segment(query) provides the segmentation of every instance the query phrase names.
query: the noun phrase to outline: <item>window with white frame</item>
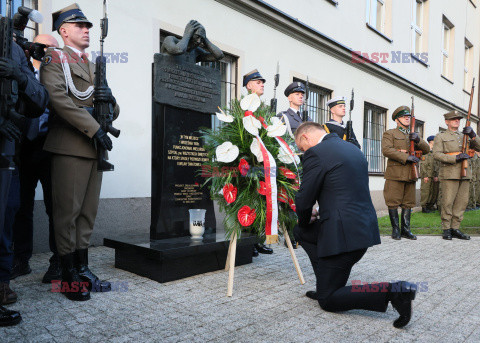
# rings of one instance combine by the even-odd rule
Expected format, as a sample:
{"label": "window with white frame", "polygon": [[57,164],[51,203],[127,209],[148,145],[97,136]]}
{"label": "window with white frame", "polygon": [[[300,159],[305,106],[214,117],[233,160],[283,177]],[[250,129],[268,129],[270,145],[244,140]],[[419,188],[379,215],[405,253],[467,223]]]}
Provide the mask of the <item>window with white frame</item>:
{"label": "window with white frame", "polygon": [[465,38],[465,46],[464,67],[464,90],[470,92],[472,80],[473,80],[473,45],[469,40]]}
{"label": "window with white frame", "polygon": [[385,158],[382,153],[381,143],[383,134],[386,129],[386,121],[387,109],[365,102],[364,105],[364,118],[363,141],[362,150],[368,162],[368,169],[369,173],[378,174],[384,173],[385,167]]}
{"label": "window with white frame", "polygon": [[416,54],[420,54],[426,51],[428,45],[427,41],[428,21],[428,0],[411,0],[412,6],[412,21],[411,25],[412,31],[412,53]]}
{"label": "window with white frame", "polygon": [[367,16],[368,23],[378,31],[384,33],[385,29],[385,0],[367,0]]}
{"label": "window with white frame", "polygon": [[454,42],[454,25],[443,15],[442,26],[442,75],[448,79],[452,79],[453,71],[453,64]]}

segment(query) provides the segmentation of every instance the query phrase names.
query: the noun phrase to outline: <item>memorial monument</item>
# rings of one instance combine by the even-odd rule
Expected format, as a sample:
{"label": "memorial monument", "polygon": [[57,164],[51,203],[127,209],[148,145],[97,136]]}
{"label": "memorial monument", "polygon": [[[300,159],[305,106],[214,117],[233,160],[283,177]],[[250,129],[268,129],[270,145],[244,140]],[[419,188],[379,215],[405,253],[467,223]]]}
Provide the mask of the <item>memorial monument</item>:
{"label": "memorial monument", "polygon": [[[218,61],[224,57],[223,52],[208,40],[205,28],[195,20],[191,20],[186,26],[182,39],[172,36],[166,37],[161,47],[161,53],[154,55],[152,93],[152,201],[150,241],[142,244],[134,244],[117,239],[105,239],[104,244],[115,249],[115,266],[161,282],[165,282],[224,268],[227,255],[228,245],[223,232],[216,232],[214,207],[207,188],[201,188],[204,181],[199,172],[207,157],[199,132],[200,127],[211,127],[211,115],[216,112],[221,102],[220,94],[220,71],[196,63]],[[189,230],[189,209],[206,209],[205,232],[202,240],[192,239]],[[240,265],[252,262],[252,248],[257,238],[245,236],[238,244],[236,264]]]}

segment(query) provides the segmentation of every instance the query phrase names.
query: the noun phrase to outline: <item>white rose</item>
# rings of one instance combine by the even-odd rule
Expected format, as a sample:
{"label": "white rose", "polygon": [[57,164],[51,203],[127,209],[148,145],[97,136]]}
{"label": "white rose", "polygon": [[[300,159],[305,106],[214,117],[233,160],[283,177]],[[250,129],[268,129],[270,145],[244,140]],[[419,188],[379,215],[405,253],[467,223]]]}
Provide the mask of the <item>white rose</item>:
{"label": "white rose", "polygon": [[254,138],[250,147],[251,152],[256,156],[258,163],[263,162],[263,157],[258,140],[255,138]]}
{"label": "white rose", "polygon": [[255,136],[259,135],[259,131],[258,131],[262,126],[261,122],[253,116],[251,115],[243,118],[243,124],[245,129],[251,134]]}
{"label": "white rose", "polygon": [[242,109],[242,110],[247,111],[255,112],[257,110],[261,103],[261,101],[259,97],[256,93],[253,93],[246,96],[241,100],[240,105]]}
{"label": "white rose", "polygon": [[231,143],[232,142],[227,141],[220,145],[216,148],[216,153],[217,161],[227,163],[233,162],[238,156],[239,154],[239,148]]}
{"label": "white rose", "polygon": [[287,127],[286,126],[280,118],[274,117],[271,120],[271,125],[268,126],[266,130],[268,131],[267,135],[270,137],[274,137],[283,136],[286,132]]}

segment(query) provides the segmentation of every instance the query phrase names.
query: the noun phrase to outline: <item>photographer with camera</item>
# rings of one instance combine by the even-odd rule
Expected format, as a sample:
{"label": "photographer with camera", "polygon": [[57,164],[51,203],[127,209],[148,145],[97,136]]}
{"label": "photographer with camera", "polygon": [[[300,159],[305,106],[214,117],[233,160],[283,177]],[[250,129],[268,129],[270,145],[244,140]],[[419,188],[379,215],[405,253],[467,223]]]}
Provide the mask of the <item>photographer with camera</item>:
{"label": "photographer with camera", "polygon": [[[29,261],[32,256],[33,246],[33,217],[35,190],[39,181],[42,185],[45,209],[49,219],[49,246],[52,253],[48,270],[42,279],[42,283],[49,283],[53,280],[59,280],[61,276],[59,263],[54,234],[52,210],[51,185],[51,165],[50,153],[43,149],[48,130],[49,108],[38,118],[27,119],[22,142],[19,151],[20,206],[15,218],[13,231],[14,251],[14,258],[11,279],[31,273]],[[27,57],[32,56],[32,64],[36,78],[39,79],[39,71],[43,54],[35,54],[35,46],[39,46],[45,49],[49,47],[58,48],[59,44],[53,36],[46,34],[41,34],[36,36],[30,46],[34,46],[32,55],[29,49],[25,51]]]}
{"label": "photographer with camera", "polygon": [[[0,99],[0,150],[2,161],[0,168],[0,305],[15,303],[17,296],[9,286],[13,255],[11,250],[13,221],[15,213],[18,208],[18,173],[12,162],[15,152],[15,141],[19,141],[25,117],[39,117],[44,111],[48,101],[48,93],[35,77],[29,66],[22,48],[14,42],[13,35],[12,21],[9,16],[11,1],[7,3],[7,17],[0,18]],[[0,306],[0,326],[16,325],[22,320],[19,313]]]}

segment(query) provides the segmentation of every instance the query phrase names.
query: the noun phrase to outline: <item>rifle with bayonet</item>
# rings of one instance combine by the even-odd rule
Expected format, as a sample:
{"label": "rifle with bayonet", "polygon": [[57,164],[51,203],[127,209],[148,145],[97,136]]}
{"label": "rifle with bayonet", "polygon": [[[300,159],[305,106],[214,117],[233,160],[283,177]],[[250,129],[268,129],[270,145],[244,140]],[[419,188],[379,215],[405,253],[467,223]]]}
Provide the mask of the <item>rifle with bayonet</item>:
{"label": "rifle with bayonet", "polygon": [[305,91],[304,109],[302,113],[302,122],[307,122],[308,120],[308,106],[309,88],[309,80],[307,75],[307,77]]}
{"label": "rifle with bayonet", "polygon": [[[8,157],[7,144],[7,140],[12,141],[20,137],[19,122],[21,116],[14,110],[18,99],[18,86],[17,81],[4,78],[0,78],[0,125],[4,134],[0,134],[0,170],[13,170],[15,165]],[[0,18],[0,58],[12,59],[13,30],[12,11],[12,0],[7,0],[5,16]]]}
{"label": "rifle with bayonet", "polygon": [[277,62],[277,66],[276,73],[274,77],[274,96],[271,100],[270,108],[273,113],[276,113],[277,109],[277,105],[276,92],[277,87],[279,83],[279,76],[280,78],[279,71],[279,62]]}
{"label": "rifle with bayonet", "polygon": [[[410,133],[413,133],[415,130],[415,125],[414,104],[414,98],[412,95],[412,99],[411,116],[410,125],[409,130],[410,128]],[[419,172],[418,165],[417,163],[411,163],[412,167],[411,174],[411,179],[414,181],[418,180],[419,176]],[[416,157],[415,144],[414,140],[410,140],[409,153],[409,155]]]}
{"label": "rifle with bayonet", "polygon": [[353,128],[352,117],[352,113],[354,106],[354,90],[352,87],[352,94],[350,102],[349,117],[349,119],[346,124],[346,140],[348,141],[353,138]]}
{"label": "rifle with bayonet", "polygon": [[[475,84],[475,78],[473,78],[472,86],[470,94],[469,108],[468,111],[466,123],[466,127],[469,127],[471,124],[471,114],[473,99]],[[468,159],[464,159],[462,162],[461,175],[461,177],[466,177],[467,175],[468,163]],[[462,147],[461,153],[467,153],[468,147],[468,135],[464,133]]]}
{"label": "rifle with bayonet", "polygon": [[[101,20],[100,27],[101,27],[100,50],[100,55],[96,57],[95,76],[94,86],[96,90],[100,88],[108,88],[108,85],[106,77],[106,58],[103,53],[103,44],[108,32],[108,20],[107,15],[106,0],[103,1],[103,8],[104,16]],[[118,138],[120,134],[120,131],[112,126],[114,110],[114,105],[109,101],[105,101],[94,98],[94,106],[93,115],[94,117],[100,125],[100,127],[105,133],[109,133]],[[108,162],[106,156],[106,150],[99,144],[97,144],[97,157],[98,161],[97,168],[98,171],[114,171],[114,165]]]}

